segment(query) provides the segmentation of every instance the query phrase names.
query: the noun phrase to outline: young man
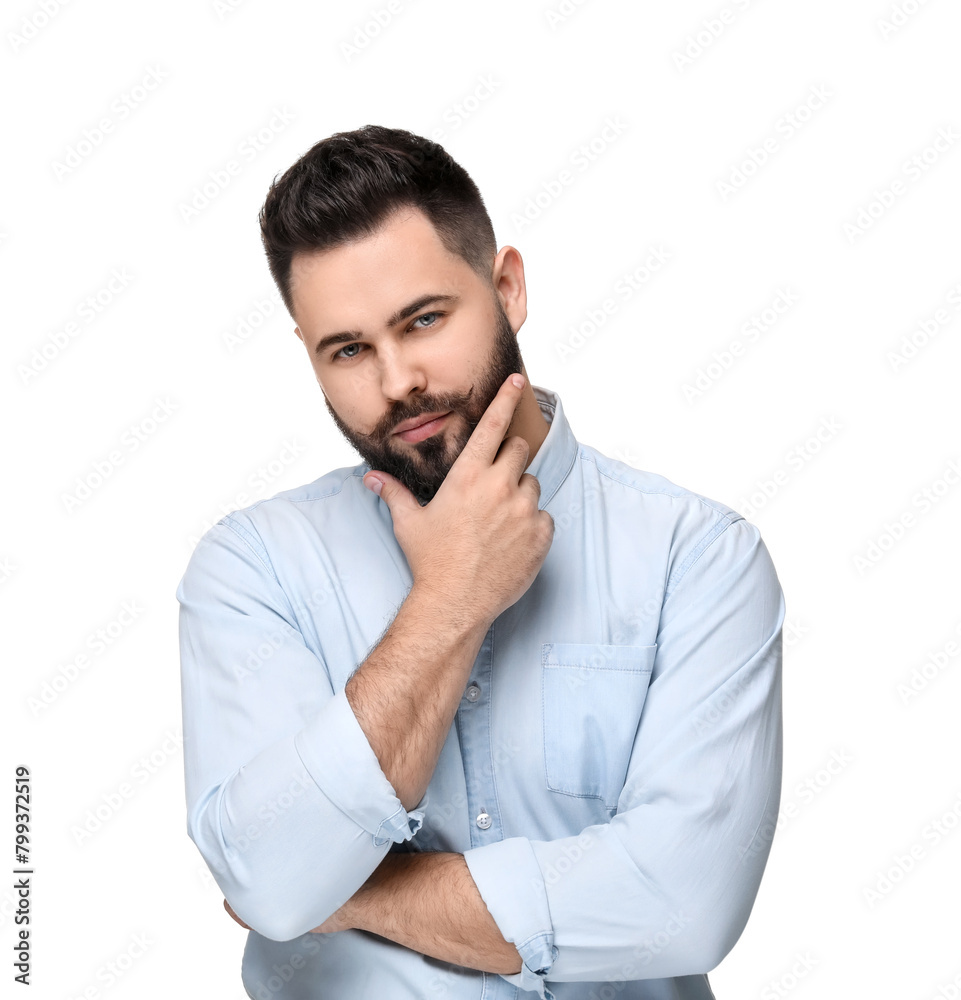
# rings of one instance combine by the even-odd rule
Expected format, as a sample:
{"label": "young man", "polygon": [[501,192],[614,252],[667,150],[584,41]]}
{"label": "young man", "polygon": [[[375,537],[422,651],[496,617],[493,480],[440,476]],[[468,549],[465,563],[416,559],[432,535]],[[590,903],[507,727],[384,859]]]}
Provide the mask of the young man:
{"label": "young man", "polygon": [[476,185],[438,145],[403,131],[368,126],[318,143],[272,185],[260,218],[267,259],[336,424],[365,460],[225,517],[202,538],[179,585],[188,830],[248,935],[242,977],[251,998],[393,998],[712,998],[706,974],[728,953],[746,924],[766,861],[780,801],[782,588],[758,531],[733,510],[577,443],[555,392],[529,384],[515,338],[527,315],[523,263],[516,248],[499,249]]}

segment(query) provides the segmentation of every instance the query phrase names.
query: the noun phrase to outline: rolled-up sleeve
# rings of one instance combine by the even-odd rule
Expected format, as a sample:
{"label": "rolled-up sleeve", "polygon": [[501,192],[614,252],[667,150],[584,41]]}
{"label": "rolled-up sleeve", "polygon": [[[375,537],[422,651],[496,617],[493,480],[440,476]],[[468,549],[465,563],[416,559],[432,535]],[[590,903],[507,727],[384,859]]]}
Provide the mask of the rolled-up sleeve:
{"label": "rolled-up sleeve", "polygon": [[307,647],[292,606],[276,577],[261,541],[251,526],[227,517],[208,531],[197,546],[178,586],[183,721],[188,831],[232,908],[250,927],[272,940],[291,940],[319,925],[351,896],[382,860],[393,842],[409,840],[420,828],[427,805],[427,794],[414,810],[406,811],[382,769],[344,694],[333,690],[326,663]]}
{"label": "rolled-up sleeve", "polygon": [[[511,984],[550,1000],[552,996],[545,983],[557,953],[553,943],[554,931],[541,869],[533,850],[533,843],[525,838],[515,837],[465,852],[465,861],[476,884],[503,937],[515,945],[523,964],[521,972],[502,976]],[[517,886],[521,879],[530,891],[518,892]]]}
{"label": "rolled-up sleeve", "polygon": [[782,762],[781,643],[785,601],[772,561],[756,527],[740,518],[716,527],[686,554],[668,580],[657,635],[657,652],[625,782],[611,822],[587,827],[576,836],[542,842],[518,837],[465,851],[465,861],[502,935],[519,949],[525,968],[507,981],[549,999],[548,982],[656,979],[707,973],[731,950],[747,923],[768,856],[779,807]]}

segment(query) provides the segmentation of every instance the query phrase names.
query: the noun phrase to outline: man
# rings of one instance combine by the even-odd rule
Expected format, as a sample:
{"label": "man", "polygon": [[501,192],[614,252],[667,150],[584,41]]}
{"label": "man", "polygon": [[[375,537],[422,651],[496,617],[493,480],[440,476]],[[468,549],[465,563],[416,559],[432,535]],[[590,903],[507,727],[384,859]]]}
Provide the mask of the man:
{"label": "man", "polygon": [[731,509],[577,443],[556,393],[529,384],[515,338],[527,315],[523,261],[515,248],[499,249],[476,185],[442,148],[407,132],[369,126],[319,142],[272,185],[260,217],[268,261],[336,424],[365,460],[223,518],[198,544],[179,587],[188,828],[238,921],[249,928],[242,977],[251,998],[316,998],[711,998],[707,976],[739,938],[756,897],[778,811],[781,767],[781,588],[759,531]]}

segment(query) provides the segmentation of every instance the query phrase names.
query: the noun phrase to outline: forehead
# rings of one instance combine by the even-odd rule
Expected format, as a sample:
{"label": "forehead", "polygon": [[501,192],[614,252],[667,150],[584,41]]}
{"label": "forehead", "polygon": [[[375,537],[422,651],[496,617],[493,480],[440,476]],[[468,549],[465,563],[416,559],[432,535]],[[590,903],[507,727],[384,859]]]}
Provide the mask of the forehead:
{"label": "forehead", "polygon": [[428,217],[420,209],[405,207],[395,211],[375,233],[331,250],[294,255],[291,269],[291,295],[297,320],[302,329],[321,334],[326,330],[382,320],[399,306],[425,292],[463,293],[476,276],[464,260],[446,251]]}

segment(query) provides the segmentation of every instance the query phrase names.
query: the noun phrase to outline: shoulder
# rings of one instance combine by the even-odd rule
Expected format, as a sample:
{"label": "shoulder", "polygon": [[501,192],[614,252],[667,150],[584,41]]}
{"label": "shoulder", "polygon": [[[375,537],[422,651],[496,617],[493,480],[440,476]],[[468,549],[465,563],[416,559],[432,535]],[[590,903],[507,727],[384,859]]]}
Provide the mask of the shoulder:
{"label": "shoulder", "polygon": [[312,482],[277,493],[269,498],[265,498],[238,510],[229,516],[241,515],[247,518],[269,517],[274,511],[295,508],[300,505],[323,505],[325,501],[332,501],[350,491],[352,486],[359,484],[367,492],[360,481],[369,467],[365,464],[334,469]]}
{"label": "shoulder", "polygon": [[608,456],[589,446],[578,443],[577,463],[586,488],[592,483],[596,490],[642,505],[645,509],[673,517],[684,517],[710,523],[730,523],[744,518],[728,505],[675,483],[660,474],[636,468],[623,461]]}
{"label": "shoulder", "polygon": [[362,478],[368,469],[366,463],[355,466],[334,469],[312,482],[283,491],[227,513],[207,529],[198,542],[195,553],[209,548],[240,550],[255,555],[266,568],[270,567],[270,552],[276,551],[275,542],[282,542],[281,548],[295,547],[295,538],[305,530],[316,533],[317,529],[345,523],[365,506],[374,507],[376,496],[363,486]]}
{"label": "shoulder", "polygon": [[621,538],[642,541],[645,553],[666,549],[670,569],[666,592],[670,593],[696,564],[703,564],[707,555],[716,558],[722,553],[725,561],[736,561],[763,547],[760,530],[729,505],[676,483],[662,475],[634,467],[626,462],[608,456],[589,446],[579,443],[576,465],[586,504],[596,499],[603,505],[606,516],[619,525]]}

